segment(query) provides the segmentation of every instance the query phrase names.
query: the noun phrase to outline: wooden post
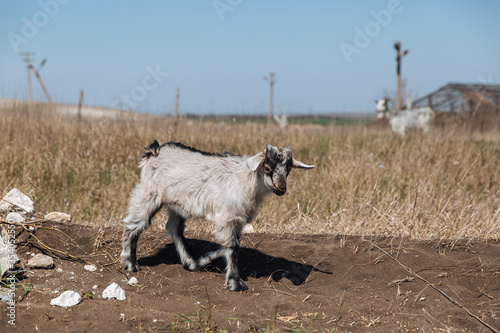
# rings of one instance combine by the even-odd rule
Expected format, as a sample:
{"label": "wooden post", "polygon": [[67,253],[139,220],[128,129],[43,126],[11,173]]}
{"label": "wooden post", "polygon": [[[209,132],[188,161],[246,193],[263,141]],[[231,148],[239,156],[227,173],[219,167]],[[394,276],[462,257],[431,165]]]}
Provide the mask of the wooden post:
{"label": "wooden post", "polygon": [[401,57],[407,55],[409,51],[405,49],[401,54],[401,43],[397,41],[394,45],[395,48],[397,53],[396,58],[397,66],[396,70],[397,76],[397,88],[396,86],[397,94],[396,98],[397,106],[397,110],[401,110],[402,109],[401,96]]}
{"label": "wooden post", "polygon": [[270,124],[272,120],[273,116],[273,95],[274,79],[275,73],[271,72],[269,78],[270,87],[269,102],[269,108],[268,112],[267,123]]}
{"label": "wooden post", "polygon": [[35,74],[36,77],[43,91],[46,96],[49,103],[50,104],[52,104],[52,101],[49,94],[48,93],[45,87],[37,70],[32,66],[31,67],[31,68]]}
{"label": "wooden post", "polygon": [[81,121],[82,117],[81,109],[82,109],[83,94],[83,90],[80,90],[78,106],[77,113],[77,118],[79,122]]}
{"label": "wooden post", "polygon": [[401,64],[400,43],[401,42],[396,42],[394,45],[395,48],[397,53],[396,58],[397,66],[396,70],[397,78],[396,89],[397,87],[396,98],[397,110],[401,110],[401,103],[400,84],[400,80]]}
{"label": "wooden post", "polygon": [[176,93],[175,103],[174,116],[176,120],[178,117],[179,98],[180,92],[178,87],[176,90]]}

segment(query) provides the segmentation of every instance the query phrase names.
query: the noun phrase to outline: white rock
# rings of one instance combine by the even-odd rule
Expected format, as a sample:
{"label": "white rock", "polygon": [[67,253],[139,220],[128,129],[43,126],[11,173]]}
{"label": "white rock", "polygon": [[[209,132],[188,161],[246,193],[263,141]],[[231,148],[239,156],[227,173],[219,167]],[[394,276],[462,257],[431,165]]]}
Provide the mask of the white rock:
{"label": "white rock", "polygon": [[128,282],[129,285],[134,285],[138,283],[138,279],[135,277],[131,277]]}
{"label": "white rock", "polygon": [[104,298],[109,298],[107,299],[115,298],[119,300],[125,300],[126,296],[124,290],[116,283],[114,282],[110,285],[103,291],[102,296]]}
{"label": "white rock", "polygon": [[14,188],[6,194],[0,202],[0,211],[20,210],[24,212],[33,213],[34,211],[33,201],[27,196],[17,189]]}
{"label": "white rock", "polygon": [[70,307],[76,305],[81,302],[81,296],[77,293],[73,291],[68,290],[68,291],[63,292],[60,296],[51,300],[50,304],[55,306],[66,307]]}
{"label": "white rock", "polygon": [[0,277],[1,277],[15,265],[19,260],[19,258],[16,253],[16,248],[13,241],[15,235],[13,226],[11,225],[6,228],[0,225]]}
{"label": "white rock", "polygon": [[49,256],[42,254],[38,254],[31,258],[28,262],[28,266],[32,268],[40,268],[49,269],[54,267],[54,265],[53,258]]}
{"label": "white rock", "polygon": [[52,212],[46,215],[45,214],[45,219],[48,220],[59,222],[69,222],[71,221],[71,217],[69,214],[60,212]]}
{"label": "white rock", "polygon": [[10,212],[6,217],[6,221],[9,222],[20,223],[25,222],[25,218],[20,214],[16,212]]}
{"label": "white rock", "polygon": [[98,288],[98,285],[95,285],[91,288],[95,290]]}
{"label": "white rock", "polygon": [[93,264],[88,264],[90,265],[85,265],[84,268],[86,270],[93,272],[97,270],[97,267]]}
{"label": "white rock", "polygon": [[0,302],[9,303],[13,302],[13,298],[14,294],[10,289],[6,288],[1,288],[0,291]]}
{"label": "white rock", "polygon": [[60,267],[55,270],[58,272],[63,272],[62,267],[61,269]]}

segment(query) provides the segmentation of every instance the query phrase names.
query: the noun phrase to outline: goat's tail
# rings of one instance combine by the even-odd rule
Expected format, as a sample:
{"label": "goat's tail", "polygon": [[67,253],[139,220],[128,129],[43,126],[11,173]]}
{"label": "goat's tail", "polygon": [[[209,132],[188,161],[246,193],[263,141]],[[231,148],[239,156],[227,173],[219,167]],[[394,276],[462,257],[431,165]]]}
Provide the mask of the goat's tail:
{"label": "goat's tail", "polygon": [[161,144],[162,143],[157,140],[156,140],[148,146],[146,146],[142,149],[142,153],[140,159],[140,166],[143,166],[144,164],[149,158],[158,156],[161,148]]}

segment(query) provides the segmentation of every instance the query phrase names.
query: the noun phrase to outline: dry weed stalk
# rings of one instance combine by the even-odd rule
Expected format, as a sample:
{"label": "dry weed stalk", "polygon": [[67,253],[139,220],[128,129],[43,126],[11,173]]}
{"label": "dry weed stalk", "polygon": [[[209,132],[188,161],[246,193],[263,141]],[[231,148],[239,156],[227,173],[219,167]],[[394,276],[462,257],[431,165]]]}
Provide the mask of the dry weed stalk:
{"label": "dry weed stalk", "polygon": [[[52,221],[44,219],[40,220],[35,220],[27,222],[17,223],[19,222],[11,222],[4,220],[0,220],[0,224],[10,225],[14,225],[20,227],[21,231],[16,237],[16,238],[20,236],[22,232],[26,232],[28,234],[26,242],[31,238],[35,240],[38,247],[43,251],[55,258],[60,259],[64,259],[78,261],[85,263],[90,264],[90,262],[80,257],[74,255],[67,252],[50,246],[46,243],[40,240],[35,234],[37,230],[41,229],[49,231],[54,231],[59,233],[70,239],[67,235],[56,226],[46,226],[45,224]],[[78,244],[77,246],[81,248]]]}
{"label": "dry weed stalk", "polygon": [[[389,258],[393,260],[399,265],[406,271],[426,284],[426,287],[430,287],[436,291],[440,294],[451,303],[464,310],[467,314],[475,319],[484,326],[488,328],[491,332],[499,333],[499,331],[484,321],[461,304],[457,301],[448,295],[442,290],[438,288],[413,270],[409,267],[400,262],[398,259],[392,256],[385,250],[376,244],[371,242],[372,246],[376,247],[380,251]],[[417,300],[420,294],[420,292],[416,298]]]}

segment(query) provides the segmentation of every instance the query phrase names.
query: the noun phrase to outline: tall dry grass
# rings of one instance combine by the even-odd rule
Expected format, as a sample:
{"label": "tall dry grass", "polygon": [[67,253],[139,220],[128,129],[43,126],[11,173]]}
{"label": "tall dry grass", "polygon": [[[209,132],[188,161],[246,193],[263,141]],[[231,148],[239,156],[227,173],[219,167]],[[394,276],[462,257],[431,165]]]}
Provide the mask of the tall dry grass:
{"label": "tall dry grass", "polygon": [[[294,125],[285,130],[254,123],[244,124],[182,120],[177,124],[169,118],[146,116],[133,120],[122,119],[84,120],[79,123],[74,119],[51,114],[47,110],[37,109],[31,112],[22,107],[0,111],[0,194],[16,187],[34,198],[36,209],[41,212],[64,211],[72,215],[75,222],[99,225],[117,225],[125,215],[130,193],[139,176],[137,165],[140,149],[154,140],[177,141],[208,151],[228,150],[241,154],[255,154],[268,141],[276,145],[290,144],[295,158],[317,167],[309,171],[294,170],[289,177],[288,193],[283,197],[269,196],[253,222],[257,231],[273,233],[286,232],[402,236],[421,239],[458,238],[500,239],[500,134],[496,132],[472,133],[467,131],[436,129],[427,135],[413,133],[403,139],[386,130],[365,127]],[[166,218],[162,214],[155,226],[163,224]],[[198,224],[190,223],[187,228],[196,229]]]}

